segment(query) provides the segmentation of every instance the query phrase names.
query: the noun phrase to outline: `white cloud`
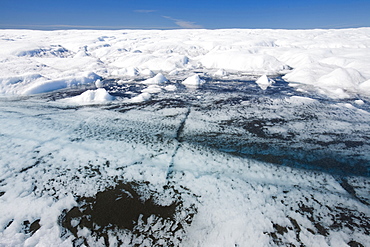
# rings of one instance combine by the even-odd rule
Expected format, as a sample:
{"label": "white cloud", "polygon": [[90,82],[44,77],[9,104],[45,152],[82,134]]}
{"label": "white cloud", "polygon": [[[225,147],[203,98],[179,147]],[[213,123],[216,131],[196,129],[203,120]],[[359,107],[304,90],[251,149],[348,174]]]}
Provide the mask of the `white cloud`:
{"label": "white cloud", "polygon": [[141,13],[149,13],[156,12],[156,10],[148,10],[144,9],[140,9],[138,10],[134,10],[134,12]]}
{"label": "white cloud", "polygon": [[175,24],[182,28],[191,29],[203,28],[201,27],[203,26],[196,24],[195,23],[195,22],[186,21],[178,19],[173,18],[168,16],[163,16],[164,18],[174,21]]}

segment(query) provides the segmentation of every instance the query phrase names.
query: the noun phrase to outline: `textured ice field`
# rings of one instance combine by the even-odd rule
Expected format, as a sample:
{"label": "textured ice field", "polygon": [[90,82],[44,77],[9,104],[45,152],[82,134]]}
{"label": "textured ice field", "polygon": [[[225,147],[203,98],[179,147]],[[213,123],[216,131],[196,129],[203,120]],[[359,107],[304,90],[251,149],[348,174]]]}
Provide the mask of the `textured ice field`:
{"label": "textured ice field", "polygon": [[370,28],[361,28],[357,29],[325,30],[174,30],[165,31],[145,30],[99,31],[81,31],[77,30],[59,31],[0,30],[0,94],[33,94],[95,81],[99,76],[107,78],[150,76],[157,71],[167,72],[171,75],[196,69],[209,69],[217,76],[227,76],[230,72],[262,74],[284,74],[284,79],[300,90],[315,90],[323,94],[338,98],[349,98],[357,95],[370,96],[370,74],[369,70],[370,58]]}
{"label": "textured ice field", "polygon": [[259,246],[370,246],[370,74],[370,28],[339,30],[307,30],[303,31],[269,30],[85,31],[42,31],[0,30],[0,215],[0,246]]}

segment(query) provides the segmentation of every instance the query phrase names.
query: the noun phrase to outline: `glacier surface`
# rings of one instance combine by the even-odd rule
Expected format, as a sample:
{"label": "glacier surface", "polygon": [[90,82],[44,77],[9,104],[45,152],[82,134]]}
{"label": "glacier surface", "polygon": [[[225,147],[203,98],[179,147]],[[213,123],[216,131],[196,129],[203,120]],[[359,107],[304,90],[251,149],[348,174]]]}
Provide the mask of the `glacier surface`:
{"label": "glacier surface", "polygon": [[57,31],[0,30],[0,246],[311,246],[370,246],[370,105],[369,100],[370,28],[339,30],[119,30],[115,31],[81,30]]}

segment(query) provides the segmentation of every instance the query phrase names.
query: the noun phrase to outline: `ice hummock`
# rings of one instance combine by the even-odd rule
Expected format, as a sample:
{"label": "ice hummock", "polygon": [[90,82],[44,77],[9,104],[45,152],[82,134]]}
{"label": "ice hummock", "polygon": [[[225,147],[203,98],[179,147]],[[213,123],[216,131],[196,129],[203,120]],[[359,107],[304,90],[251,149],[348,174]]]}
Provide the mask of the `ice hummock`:
{"label": "ice hummock", "polygon": [[191,76],[187,78],[183,81],[182,80],[182,84],[186,86],[186,87],[193,88],[197,88],[199,87],[204,83],[206,82],[200,78],[198,74]]}
{"label": "ice hummock", "polygon": [[159,85],[163,84],[167,81],[168,81],[166,77],[161,73],[159,73],[153,77],[142,82],[143,84],[152,85]]}
{"label": "ice hummock", "polygon": [[99,88],[95,90],[88,90],[79,95],[69,98],[62,99],[61,101],[68,103],[83,104],[93,104],[106,103],[110,102],[114,100],[114,97],[109,94],[104,88]]}
{"label": "ice hummock", "polygon": [[[99,79],[128,77],[134,80],[141,81],[160,73],[180,80],[202,69],[209,70],[212,77],[229,79],[236,74],[251,74],[255,76],[268,75],[280,75],[293,86],[299,90],[308,90],[335,98],[350,98],[358,95],[369,97],[368,82],[370,78],[369,67],[370,28],[358,28],[356,29],[324,30],[222,30],[166,30],[129,30],[124,32],[118,31],[70,30],[56,32],[24,30],[1,30],[0,51],[0,95],[37,94],[92,83]],[[153,79],[145,82],[151,84],[161,83]],[[359,37],[355,42],[352,37]],[[103,39],[99,37],[111,37]]]}

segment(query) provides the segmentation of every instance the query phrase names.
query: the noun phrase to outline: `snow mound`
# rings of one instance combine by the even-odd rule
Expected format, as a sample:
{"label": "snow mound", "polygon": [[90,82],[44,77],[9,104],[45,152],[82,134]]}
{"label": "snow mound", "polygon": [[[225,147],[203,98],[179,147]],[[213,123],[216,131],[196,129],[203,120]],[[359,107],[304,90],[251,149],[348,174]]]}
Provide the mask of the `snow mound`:
{"label": "snow mound", "polygon": [[291,72],[283,76],[283,79],[289,82],[306,84],[311,85],[315,85],[318,80],[320,76],[324,75],[328,73],[333,69],[329,68],[324,68],[317,65],[309,64],[308,65],[296,68]]}
{"label": "snow mound", "polygon": [[37,79],[43,77],[39,74],[28,74],[24,75],[11,77],[6,77],[0,78],[0,82],[2,85],[6,85],[15,84],[22,82],[30,82]]}
{"label": "snow mound", "polygon": [[360,91],[364,94],[369,96],[370,94],[370,80],[368,80],[364,82],[359,85]]}
{"label": "snow mound", "polygon": [[30,48],[32,47],[20,49],[12,53],[16,56],[21,57],[56,57],[63,58],[72,56],[73,54],[65,48],[59,45],[52,45],[48,47],[40,47]]}
{"label": "snow mound", "polygon": [[182,84],[189,88],[197,88],[201,86],[205,81],[200,78],[198,74],[194,75],[190,77],[189,77],[182,82]]}
{"label": "snow mound", "polygon": [[324,87],[328,87],[341,88],[347,90],[354,90],[359,84],[360,83],[365,81],[366,80],[357,70],[349,68],[347,69],[341,68],[337,68],[339,69],[336,69],[330,73],[319,78],[318,82],[319,86]]}
{"label": "snow mound", "polygon": [[161,73],[158,73],[157,75],[152,78],[146,80],[142,82],[143,84],[152,85],[159,85],[163,84],[168,81],[166,77]]}
{"label": "snow mound", "polygon": [[62,79],[53,80],[39,81],[35,81],[27,87],[26,87],[22,93],[22,94],[27,95],[31,95],[36,94],[53,91],[66,88],[77,85],[93,83],[98,79],[100,78],[97,74],[90,72],[92,73],[87,73],[86,72],[84,76],[76,77],[69,77]]}
{"label": "snow mound", "polygon": [[320,77],[316,84],[320,89],[324,90],[324,94],[326,94],[334,98],[347,98],[351,96],[351,94],[355,93],[359,91],[359,84],[366,80],[357,70],[349,68],[346,69],[342,68],[337,68],[330,73]]}
{"label": "snow mound", "polygon": [[274,83],[274,80],[273,80],[269,78],[265,75],[264,75],[260,77],[256,82],[262,90],[265,90]]}
{"label": "snow mound", "polygon": [[151,99],[151,94],[147,92],[143,92],[145,93],[142,93],[134,97],[127,101],[130,103],[139,103],[147,101]]}
{"label": "snow mound", "polygon": [[41,80],[42,81],[46,79],[41,76],[43,75],[37,74],[27,74],[23,75],[6,77],[0,77],[0,94],[20,94],[20,92],[23,88],[24,86],[29,84],[32,82],[39,80]]}
{"label": "snow mound", "polygon": [[247,52],[239,51],[218,51],[214,52],[211,52],[204,56],[200,61],[204,67],[209,68],[221,69],[242,71],[251,72],[262,72],[275,73],[283,71],[289,69],[289,67],[274,57],[269,55],[261,54],[252,54]]}
{"label": "snow mound", "polygon": [[92,104],[105,103],[110,102],[114,100],[114,97],[109,94],[104,88],[99,88],[95,90],[88,90],[83,93],[80,95],[73,97],[60,100],[66,102],[68,103],[81,104]]}

